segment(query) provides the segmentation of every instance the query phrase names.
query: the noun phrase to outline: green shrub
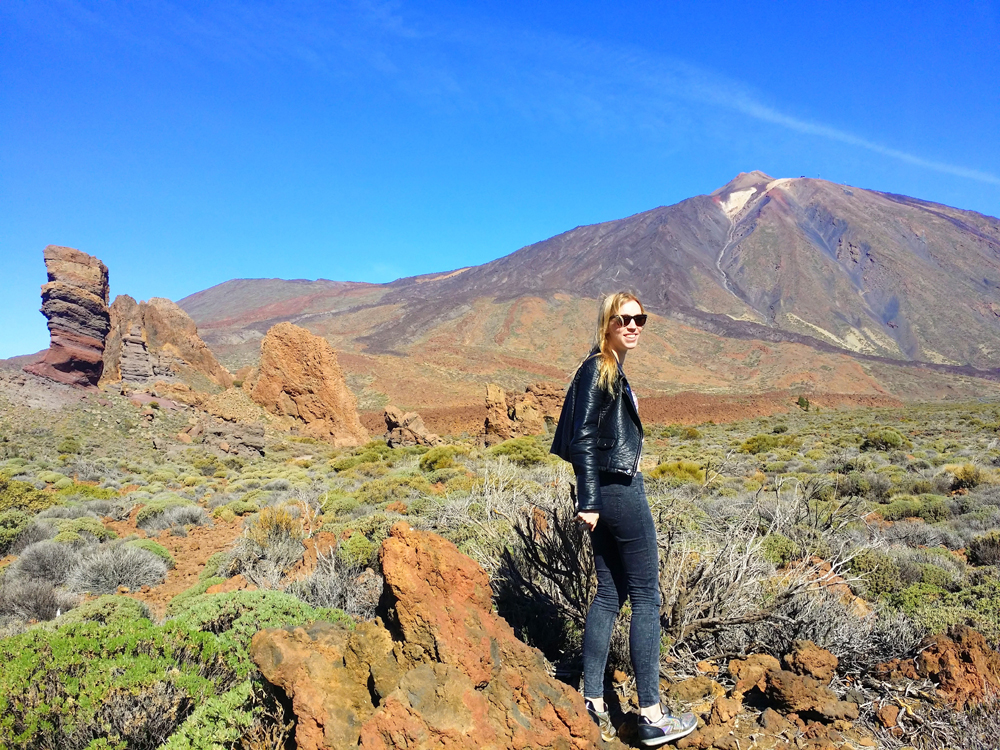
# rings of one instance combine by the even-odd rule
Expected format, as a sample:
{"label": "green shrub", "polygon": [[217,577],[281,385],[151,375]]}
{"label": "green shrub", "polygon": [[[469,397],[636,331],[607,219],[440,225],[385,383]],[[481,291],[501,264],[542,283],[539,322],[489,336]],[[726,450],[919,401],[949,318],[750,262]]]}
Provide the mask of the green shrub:
{"label": "green shrub", "polygon": [[431,491],[431,485],[425,477],[421,476],[393,476],[372,480],[363,484],[357,489],[355,494],[358,502],[362,504],[377,505],[399,501],[406,501]]}
{"label": "green shrub", "polygon": [[365,567],[370,563],[377,549],[376,545],[360,532],[355,532],[350,538],[340,544],[337,549],[337,557],[347,566]]}
{"label": "green shrub", "polygon": [[969,543],[966,551],[969,562],[975,565],[995,565],[1000,564],[1000,531],[995,530],[973,538]]}
{"label": "green shrub", "polygon": [[871,597],[887,596],[898,590],[901,585],[899,566],[895,560],[887,554],[873,549],[865,549],[852,558],[849,564],[851,571],[864,579],[866,591]]}
{"label": "green shrub", "polygon": [[448,446],[441,446],[432,448],[419,459],[419,469],[424,472],[433,472],[442,469],[448,469],[456,466],[455,456],[467,453],[466,449],[450,445]]}
{"label": "green shrub", "polygon": [[69,436],[62,439],[55,449],[61,454],[76,454],[80,452],[82,448],[80,440],[74,436]]}
{"label": "green shrub", "polygon": [[700,440],[703,436],[702,432],[693,426],[689,426],[682,429],[680,437],[686,440]]}
{"label": "green shrub", "polygon": [[0,473],[0,512],[11,510],[19,510],[31,513],[36,513],[56,505],[62,504],[62,500],[55,495],[37,490],[32,486],[24,482],[9,479]]}
{"label": "green shrub", "polygon": [[781,533],[770,533],[763,538],[761,544],[761,552],[764,558],[777,567],[786,565],[793,560],[801,556],[801,552],[797,543]]}
{"label": "green shrub", "polygon": [[216,576],[221,568],[225,563],[229,555],[228,553],[223,551],[212,554],[207,560],[203,568],[199,573],[199,581]]}
{"label": "green shrub", "polygon": [[348,513],[358,507],[360,503],[354,496],[330,492],[326,494],[323,499],[322,510],[323,514],[333,516]]}
{"label": "green shrub", "polygon": [[30,514],[20,510],[5,510],[0,512],[0,556],[6,555],[11,546],[13,545],[24,530],[30,525],[32,518]]}
{"label": "green shrub", "polygon": [[223,517],[227,520],[231,520],[237,516],[245,516],[259,511],[260,509],[256,503],[247,501],[243,499],[239,499],[218,507],[213,510],[213,516],[217,518]]}
{"label": "green shrub", "polygon": [[868,450],[889,451],[898,449],[904,445],[904,437],[897,430],[890,428],[870,430],[861,445],[861,450]]}
{"label": "green shrub", "polygon": [[92,621],[67,621],[55,627],[39,628],[0,641],[0,747],[49,748],[157,748],[181,726],[174,748],[218,748],[242,745],[240,732],[255,710],[249,681],[257,673],[247,652],[250,638],[260,628],[300,625],[323,618],[351,627],[341,611],[313,608],[284,593],[259,591],[196,597],[176,617],[157,627],[137,611],[127,612],[126,598],[109,597],[90,603]]}
{"label": "green shrub", "polygon": [[64,474],[49,470],[42,471],[37,474],[37,478],[41,481],[47,484],[54,484],[64,479],[69,479]]}
{"label": "green shrub", "polygon": [[933,494],[916,497],[905,495],[897,495],[886,505],[877,506],[878,512],[887,520],[898,520],[903,518],[918,517],[929,523],[935,523],[946,519],[949,515],[949,511],[946,498]]}
{"label": "green shrub", "polygon": [[[200,573],[199,578],[199,582],[178,594],[171,599],[166,609],[166,613],[167,617],[172,617],[182,610],[195,598],[206,594],[207,590],[213,586],[225,582],[226,578],[214,575],[202,577]],[[227,553],[216,553],[225,555],[228,559]]]}
{"label": "green shrub", "polygon": [[541,464],[548,460],[548,453],[542,449],[536,440],[531,437],[520,437],[505,441],[489,449],[488,453],[493,456],[504,456],[517,465],[526,467]]}
{"label": "green shrub", "polygon": [[103,595],[94,599],[84,602],[54,622],[60,627],[73,623],[92,622],[102,624],[116,624],[120,626],[126,626],[130,623],[143,619],[150,620],[151,616],[150,610],[145,603],[129,597],[120,595]]}
{"label": "green shrub", "polygon": [[61,488],[57,482],[55,486],[58,490],[57,495],[68,498],[75,496],[81,499],[86,499],[109,500],[116,499],[120,496],[116,490],[109,488],[101,488],[93,485],[85,484],[71,483]]}
{"label": "green shrub", "polygon": [[810,408],[810,403],[808,399],[804,395],[800,395],[797,400],[796,403],[799,408],[806,412],[808,412]]}
{"label": "green shrub", "polygon": [[147,551],[152,553],[163,560],[167,565],[168,569],[174,569],[176,565],[174,557],[169,550],[151,539],[137,539],[126,542],[130,545]]}
{"label": "green shrub", "polygon": [[952,475],[952,490],[967,489],[972,489],[978,486],[987,480],[988,475],[984,470],[977,466],[972,464],[965,464],[955,467],[946,467]]}
{"label": "green shrub", "polygon": [[89,516],[83,516],[78,518],[68,519],[53,518],[46,521],[55,525],[61,534],[74,534],[100,541],[112,540],[117,538],[117,534],[112,529],[108,529],[99,519]]}
{"label": "green shrub", "polygon": [[691,461],[679,460],[659,464],[647,473],[648,478],[652,479],[671,478],[687,482],[703,483],[705,479],[705,471],[700,465]]}
{"label": "green shrub", "polygon": [[795,445],[796,441],[794,437],[789,435],[759,434],[744,440],[739,449],[740,452],[752,454],[768,453],[779,447],[791,447]]}

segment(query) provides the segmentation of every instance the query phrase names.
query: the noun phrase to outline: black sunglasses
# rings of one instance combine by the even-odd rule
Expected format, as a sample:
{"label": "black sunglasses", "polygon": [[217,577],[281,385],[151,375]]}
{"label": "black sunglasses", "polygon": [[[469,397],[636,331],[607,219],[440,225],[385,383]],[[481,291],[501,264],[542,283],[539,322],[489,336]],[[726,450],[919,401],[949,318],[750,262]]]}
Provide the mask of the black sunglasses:
{"label": "black sunglasses", "polygon": [[647,314],[631,315],[625,315],[619,314],[612,317],[612,320],[619,322],[621,326],[626,327],[630,325],[633,320],[635,321],[636,325],[640,328],[644,327],[648,318]]}

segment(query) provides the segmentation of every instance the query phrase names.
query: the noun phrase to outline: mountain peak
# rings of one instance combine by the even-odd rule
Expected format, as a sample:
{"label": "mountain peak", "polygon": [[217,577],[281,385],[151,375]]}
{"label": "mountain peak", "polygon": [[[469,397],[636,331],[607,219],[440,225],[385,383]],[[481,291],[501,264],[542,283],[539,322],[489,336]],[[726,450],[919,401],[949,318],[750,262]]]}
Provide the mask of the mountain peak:
{"label": "mountain peak", "polygon": [[741,172],[735,178],[725,185],[717,189],[710,194],[713,196],[722,196],[730,193],[755,187],[760,190],[762,186],[774,181],[774,178],[759,170],[755,170],[750,172]]}

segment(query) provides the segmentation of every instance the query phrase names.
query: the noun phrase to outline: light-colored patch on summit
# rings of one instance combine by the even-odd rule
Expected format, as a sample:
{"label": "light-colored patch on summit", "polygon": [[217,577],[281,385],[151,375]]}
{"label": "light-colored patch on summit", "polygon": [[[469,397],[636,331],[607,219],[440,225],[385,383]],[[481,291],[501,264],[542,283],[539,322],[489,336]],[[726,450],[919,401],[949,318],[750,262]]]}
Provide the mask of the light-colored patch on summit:
{"label": "light-colored patch on summit", "polygon": [[774,180],[773,180],[767,184],[764,191],[765,193],[769,191],[775,187],[780,187],[790,183],[796,180],[798,178],[779,178]]}
{"label": "light-colored patch on summit", "polygon": [[735,191],[729,195],[727,199],[719,204],[731,221],[740,212],[753,195],[757,192],[756,188],[752,187],[744,190]]}

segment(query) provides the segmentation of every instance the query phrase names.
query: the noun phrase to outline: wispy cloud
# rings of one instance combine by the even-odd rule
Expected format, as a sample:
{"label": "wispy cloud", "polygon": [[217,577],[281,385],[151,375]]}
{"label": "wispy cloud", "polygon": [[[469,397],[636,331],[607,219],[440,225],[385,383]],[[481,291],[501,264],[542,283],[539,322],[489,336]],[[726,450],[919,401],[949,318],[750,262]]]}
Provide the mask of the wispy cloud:
{"label": "wispy cloud", "polygon": [[112,17],[76,0],[61,0],[61,6],[75,10],[65,16],[90,29],[192,64],[189,53],[235,65],[275,63],[298,65],[321,74],[347,78],[361,71],[379,76],[408,96],[424,100],[425,104],[550,122],[560,127],[605,130],[662,130],[713,119],[713,111],[725,110],[800,134],[856,148],[923,169],[992,185],[1000,185],[999,175],[885,145],[891,134],[859,135],[844,128],[788,113],[797,103],[782,106],[745,81],[638,48],[612,45],[589,39],[519,29],[487,27],[472,20],[430,18],[408,5],[380,0],[349,0],[272,5],[265,2],[226,2],[188,7],[161,0]]}

